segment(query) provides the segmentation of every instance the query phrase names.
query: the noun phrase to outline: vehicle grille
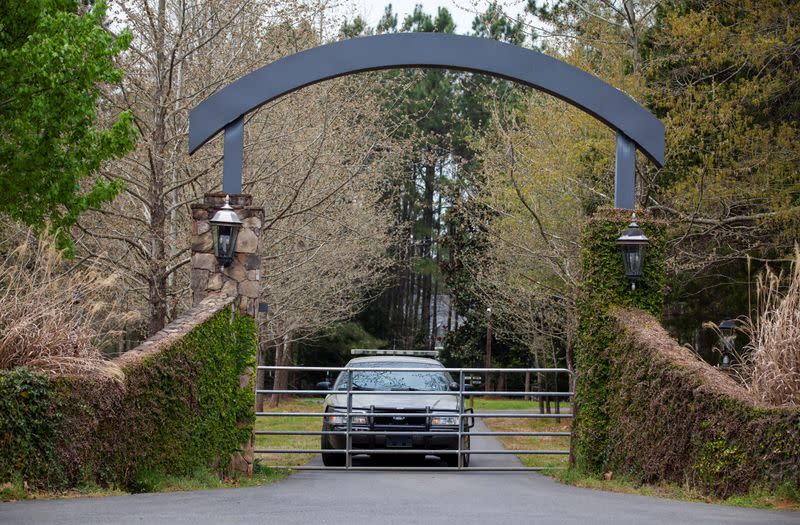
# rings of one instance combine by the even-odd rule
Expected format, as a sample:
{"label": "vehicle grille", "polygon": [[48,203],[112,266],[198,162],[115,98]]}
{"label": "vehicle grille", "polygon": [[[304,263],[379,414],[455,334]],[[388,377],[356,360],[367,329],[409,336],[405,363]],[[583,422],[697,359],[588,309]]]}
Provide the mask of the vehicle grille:
{"label": "vehicle grille", "polygon": [[[382,409],[374,409],[373,423],[375,430],[388,430],[403,429],[416,430],[420,429],[424,430],[426,427],[426,410]],[[403,414],[398,416],[381,416],[380,413],[386,413]]]}

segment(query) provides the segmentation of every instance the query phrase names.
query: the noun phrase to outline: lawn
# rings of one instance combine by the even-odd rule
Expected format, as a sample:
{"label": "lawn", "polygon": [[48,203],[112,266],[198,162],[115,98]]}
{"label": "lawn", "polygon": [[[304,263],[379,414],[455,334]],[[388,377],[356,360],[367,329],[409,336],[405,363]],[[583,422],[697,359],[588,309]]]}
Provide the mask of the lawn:
{"label": "lawn", "polygon": [[136,482],[135,492],[114,486],[105,487],[92,483],[84,483],[76,487],[64,490],[41,490],[29,489],[23,481],[8,482],[0,484],[0,502],[30,499],[69,499],[83,497],[99,497],[127,495],[136,492],[172,492],[260,486],[278,481],[285,478],[289,471],[258,467],[251,478],[238,475],[231,477],[222,477],[207,468],[199,468],[189,474],[181,476],[173,476],[150,472],[141,473]]}
{"label": "lawn", "polygon": [[[321,431],[322,418],[314,416],[306,417],[280,416],[257,416],[255,430],[288,431]],[[320,449],[320,436],[265,435],[256,435],[255,449]],[[321,412],[323,399],[319,398],[283,398],[277,408],[265,408],[264,412]],[[256,458],[266,467],[281,466],[297,466],[305,464],[316,455],[315,453],[301,454],[275,454],[256,454]]]}
{"label": "lawn", "polygon": [[[571,423],[571,418],[538,418],[534,419],[522,418],[485,418],[484,421],[491,431],[502,432],[569,432]],[[571,439],[567,436],[497,436],[506,449],[513,450],[569,450]],[[539,413],[538,401],[526,401],[522,399],[482,398],[475,398],[473,405],[476,412],[515,411],[529,411]],[[518,456],[524,465],[530,467],[557,468],[566,468],[568,464],[568,455],[537,455],[523,454]],[[562,402],[560,414],[567,414],[571,412],[569,404]]]}
{"label": "lawn", "polygon": [[[470,401],[472,401],[473,405],[476,410],[488,411],[499,410],[533,410],[538,412],[539,408],[538,401],[529,401],[519,398],[476,397],[467,400],[467,406],[470,406]],[[562,401],[560,409],[561,413],[569,413],[571,409],[570,403]],[[551,402],[551,410],[555,410],[554,406]]]}

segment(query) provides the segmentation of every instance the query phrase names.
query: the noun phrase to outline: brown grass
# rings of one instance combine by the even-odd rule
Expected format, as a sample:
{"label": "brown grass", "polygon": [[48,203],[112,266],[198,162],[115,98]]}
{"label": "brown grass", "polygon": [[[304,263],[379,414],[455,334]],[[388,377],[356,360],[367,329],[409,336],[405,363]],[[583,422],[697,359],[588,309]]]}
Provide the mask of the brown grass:
{"label": "brown grass", "polygon": [[755,322],[745,318],[745,331],[750,338],[750,343],[746,346],[743,364],[743,376],[746,386],[759,400],[773,405],[800,406],[800,248],[796,246],[794,263],[787,277],[768,268],[766,272],[758,277],[757,283],[758,297],[758,316]]}
{"label": "brown grass", "polygon": [[113,328],[122,316],[115,314],[113,301],[116,276],[106,274],[90,263],[70,261],[56,248],[52,236],[44,236],[38,240],[28,231],[22,244],[7,251],[0,265],[0,369],[10,369],[20,366],[27,366],[56,375],[89,373],[99,378],[119,379],[121,375],[118,367],[103,358],[97,347],[105,337],[113,335]]}
{"label": "brown grass", "polygon": [[[496,432],[508,432],[555,431],[565,432],[570,430],[571,419],[546,419],[506,418],[485,418],[485,423],[490,430]],[[505,449],[514,450],[570,450],[570,438],[561,436],[498,436]],[[564,468],[568,467],[568,455],[536,455],[524,454],[518,456],[525,467]]]}

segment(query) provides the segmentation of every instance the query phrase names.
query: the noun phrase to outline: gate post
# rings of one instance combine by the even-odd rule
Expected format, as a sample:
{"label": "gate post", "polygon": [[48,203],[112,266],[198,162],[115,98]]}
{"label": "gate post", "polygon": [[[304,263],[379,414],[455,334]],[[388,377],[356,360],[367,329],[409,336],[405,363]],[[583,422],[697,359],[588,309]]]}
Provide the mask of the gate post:
{"label": "gate post", "polygon": [[[252,207],[252,196],[244,194],[230,194],[230,204],[242,221],[242,226],[236,240],[235,255],[233,261],[221,272],[213,250],[212,230],[209,221],[225,202],[226,192],[205,193],[202,203],[192,204],[191,273],[191,285],[193,306],[197,304],[210,293],[220,293],[237,298],[233,303],[242,314],[256,318],[258,310],[260,290],[261,249],[261,236],[264,214],[263,208]],[[231,459],[229,470],[251,476],[254,462],[254,436],[249,439]],[[240,388],[254,390],[253,368],[240,375]]]}
{"label": "gate post", "polygon": [[644,256],[644,272],[634,291],[624,273],[622,254],[614,241],[631,221],[631,209],[600,209],[584,225],[581,237],[581,257],[582,273],[578,306],[579,323],[575,349],[575,415],[573,422],[572,462],[574,467],[588,473],[603,473],[606,466],[606,452],[611,445],[607,441],[608,402],[607,386],[615,336],[609,316],[609,309],[616,306],[644,309],[659,319],[663,310],[665,279],[665,244],[666,222],[652,219],[648,212],[637,212],[638,221],[651,242]]}

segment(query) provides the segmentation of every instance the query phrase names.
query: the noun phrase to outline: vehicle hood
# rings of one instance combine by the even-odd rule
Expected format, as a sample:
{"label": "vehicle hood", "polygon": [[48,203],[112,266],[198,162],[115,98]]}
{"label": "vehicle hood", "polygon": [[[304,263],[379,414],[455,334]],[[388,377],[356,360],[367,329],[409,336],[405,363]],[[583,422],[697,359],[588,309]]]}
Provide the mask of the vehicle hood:
{"label": "vehicle hood", "polygon": [[[424,409],[428,407],[434,410],[458,411],[458,394],[434,394],[426,395],[422,394],[412,395],[399,393],[395,395],[372,395],[367,392],[359,391],[353,393],[352,405],[354,409],[364,409],[369,410],[371,406],[382,409]],[[324,406],[347,407],[347,393],[327,395]]]}

